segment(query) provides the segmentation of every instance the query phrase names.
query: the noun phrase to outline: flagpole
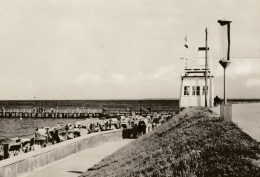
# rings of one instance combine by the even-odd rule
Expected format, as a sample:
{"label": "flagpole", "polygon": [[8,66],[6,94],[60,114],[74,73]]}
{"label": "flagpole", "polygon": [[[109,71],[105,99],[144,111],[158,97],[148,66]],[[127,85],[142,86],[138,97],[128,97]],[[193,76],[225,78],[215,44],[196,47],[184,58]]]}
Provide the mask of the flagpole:
{"label": "flagpole", "polygon": [[[220,105],[220,117],[228,121],[232,121],[232,104],[227,104],[226,89],[226,70],[227,68],[230,64],[230,56],[229,58],[230,52],[230,25],[231,21],[223,20],[218,20],[218,22],[222,28],[222,31],[223,33],[223,28],[226,33],[228,34],[223,34],[222,32],[222,38],[225,37],[225,41],[221,41],[222,43],[220,47],[221,47],[221,53],[220,57],[221,57],[219,62],[223,68],[224,72],[223,87],[224,85],[223,92],[224,100],[224,104]],[[227,47],[226,45],[227,43]]]}
{"label": "flagpole", "polygon": [[207,82],[207,74],[208,70],[207,63],[207,58],[208,52],[207,54],[208,49],[207,42],[207,32],[208,34],[207,27],[205,31],[206,36],[205,41],[206,48],[205,55],[205,107],[207,107],[207,89],[208,91],[207,87],[208,89]]}
{"label": "flagpole", "polygon": [[[224,101],[224,105],[228,104],[227,103],[226,92],[226,69],[230,64],[231,63],[230,60],[230,55],[229,57],[230,53],[230,25],[231,21],[223,20],[218,20],[218,23],[222,26],[228,25],[227,26],[228,30],[227,31],[228,34],[227,35],[228,39],[226,40],[228,40],[227,53],[223,53],[223,56],[219,56],[221,57],[221,60],[219,62],[223,68],[224,70],[224,81],[223,85],[224,85],[223,91]],[[221,45],[222,51],[224,46],[222,46]]]}

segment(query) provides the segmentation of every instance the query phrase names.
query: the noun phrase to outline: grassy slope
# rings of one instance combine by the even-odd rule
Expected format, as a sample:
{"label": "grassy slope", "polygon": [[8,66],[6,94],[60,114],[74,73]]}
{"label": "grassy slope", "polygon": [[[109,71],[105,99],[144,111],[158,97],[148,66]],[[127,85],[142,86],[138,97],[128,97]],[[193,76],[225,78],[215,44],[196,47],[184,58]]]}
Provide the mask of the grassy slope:
{"label": "grassy slope", "polygon": [[257,142],[243,132],[234,124],[230,122],[225,122],[212,114],[210,110],[203,108],[191,108],[182,112],[166,123],[162,125],[152,132],[138,139],[130,144],[104,159],[98,164],[80,176],[119,176],[186,176],[240,176],[238,177],[260,176],[260,169],[255,163],[259,157],[260,151]]}

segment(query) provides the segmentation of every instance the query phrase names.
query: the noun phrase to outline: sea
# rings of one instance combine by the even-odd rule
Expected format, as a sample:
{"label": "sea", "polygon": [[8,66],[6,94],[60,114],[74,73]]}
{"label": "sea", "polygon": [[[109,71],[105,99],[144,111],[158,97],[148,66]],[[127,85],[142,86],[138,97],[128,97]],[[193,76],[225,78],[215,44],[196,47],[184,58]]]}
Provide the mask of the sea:
{"label": "sea", "polygon": [[[35,107],[40,107],[46,109],[54,108],[55,109],[89,109],[87,108],[94,109],[100,108],[109,109],[127,109],[138,110],[140,107],[145,108],[150,108],[153,110],[173,110],[178,108],[179,100],[170,99],[172,100],[14,100],[0,101],[0,108],[4,108],[6,110],[15,110],[20,109],[27,110],[31,110]],[[5,142],[12,138],[17,137],[26,137],[34,134],[36,127],[40,128],[43,127],[50,127],[57,126],[58,123],[63,123],[64,125],[68,123],[73,124],[78,121],[83,119],[67,118],[22,118],[24,119],[16,118],[10,118],[2,117],[0,120],[0,144]]]}
{"label": "sea", "polygon": [[[114,109],[137,109],[141,106],[143,108],[150,108],[153,110],[159,109],[157,110],[173,110],[178,108],[179,101],[176,99],[172,99],[168,100],[20,100],[16,100],[0,101],[0,108],[3,107],[6,109],[32,109],[35,107],[42,107],[47,109],[52,108],[71,109],[83,108],[97,109],[95,108]],[[70,123],[72,124],[83,119],[67,118],[25,118],[21,119],[17,118],[9,118],[2,117],[0,120],[0,144],[7,141],[8,139],[16,137],[25,137],[34,134],[36,127],[50,127],[55,126],[59,123],[65,124]],[[252,137],[258,141],[260,141],[260,103],[233,103],[232,106],[232,118],[233,122],[237,124],[240,128]],[[214,111],[219,113],[219,107],[213,109]]]}

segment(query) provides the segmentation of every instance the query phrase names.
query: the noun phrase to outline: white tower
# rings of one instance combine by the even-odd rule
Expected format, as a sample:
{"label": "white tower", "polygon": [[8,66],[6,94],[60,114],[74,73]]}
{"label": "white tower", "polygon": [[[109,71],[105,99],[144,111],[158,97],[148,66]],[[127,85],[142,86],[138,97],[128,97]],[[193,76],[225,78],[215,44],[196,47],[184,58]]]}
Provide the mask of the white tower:
{"label": "white tower", "polygon": [[[179,103],[179,107],[181,108],[195,106],[205,106],[205,102],[206,100],[207,99],[207,106],[213,107],[214,87],[212,69],[212,63],[210,55],[209,48],[208,47],[207,54],[207,63],[207,69],[207,75],[206,73],[205,71],[206,47],[199,47],[198,50],[198,55],[193,58],[184,58],[184,72],[182,76],[181,77],[181,87]],[[205,87],[206,89],[206,84],[208,88],[207,93],[205,93]],[[207,98],[206,98],[205,97],[207,94]],[[206,83],[205,81],[207,81],[207,85]]]}

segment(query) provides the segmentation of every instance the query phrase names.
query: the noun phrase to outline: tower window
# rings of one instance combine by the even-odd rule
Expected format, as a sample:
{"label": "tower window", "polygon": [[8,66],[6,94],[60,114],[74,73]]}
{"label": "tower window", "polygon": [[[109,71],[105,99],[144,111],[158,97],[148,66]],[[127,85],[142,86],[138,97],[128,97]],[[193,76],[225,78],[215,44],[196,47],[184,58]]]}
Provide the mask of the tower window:
{"label": "tower window", "polygon": [[192,95],[196,95],[196,93],[195,86],[192,86]]}
{"label": "tower window", "polygon": [[[203,90],[202,94],[205,95],[205,86],[203,86]],[[208,86],[207,88],[207,93],[208,91]]]}
{"label": "tower window", "polygon": [[200,95],[200,86],[197,86],[196,89],[196,95]]}
{"label": "tower window", "polygon": [[200,86],[193,86],[192,89],[192,95],[196,96],[194,95],[200,95]]}
{"label": "tower window", "polygon": [[190,86],[184,86],[184,95],[189,95],[190,90]]}

